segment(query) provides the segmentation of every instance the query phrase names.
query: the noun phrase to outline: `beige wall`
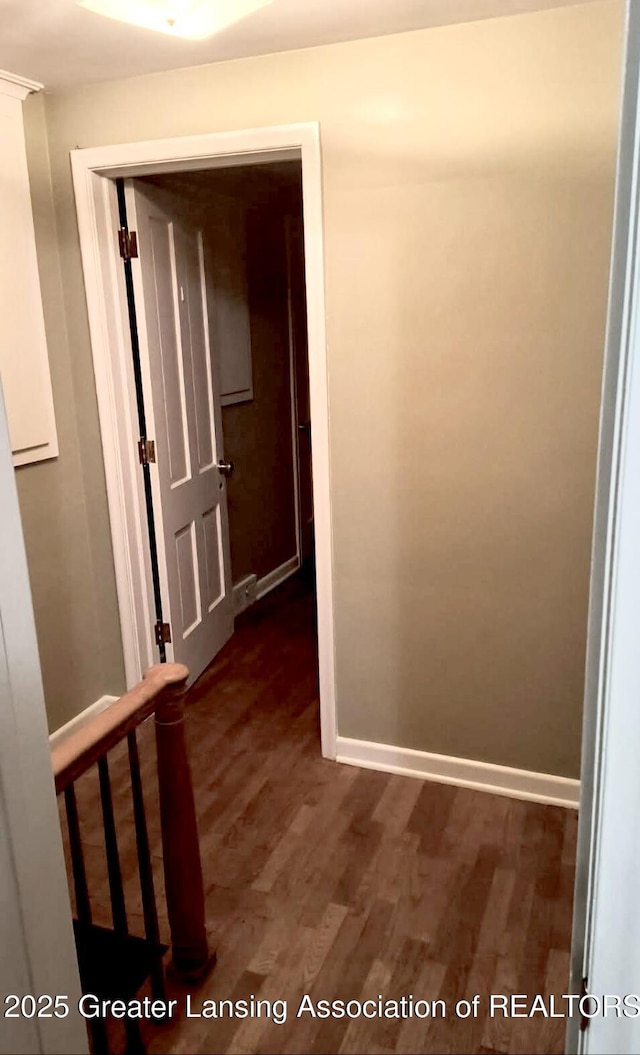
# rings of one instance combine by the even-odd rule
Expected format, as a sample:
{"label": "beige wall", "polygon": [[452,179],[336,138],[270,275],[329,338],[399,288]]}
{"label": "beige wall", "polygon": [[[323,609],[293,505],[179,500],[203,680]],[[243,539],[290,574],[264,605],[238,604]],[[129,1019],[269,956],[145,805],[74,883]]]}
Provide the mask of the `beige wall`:
{"label": "beige wall", "polygon": [[[68,457],[81,462],[68,497],[84,509],[77,549],[91,568],[94,545],[104,547],[108,531],[68,152],[72,147],[318,119],[322,135],[333,495],[339,733],[350,736],[567,775],[578,771],[591,521],[614,171],[623,4],[617,0],[88,86],[46,99],[68,337],[52,350],[72,376],[77,409],[69,412]],[[101,576],[86,574],[77,589],[114,637],[113,578],[102,549],[96,564]],[[48,312],[59,312],[58,289],[46,283]],[[63,537],[59,560],[72,565],[76,555]],[[39,626],[59,626],[41,609]]]}
{"label": "beige wall", "polygon": [[[37,246],[59,447],[57,459],[18,468],[16,475],[25,537],[49,725],[53,730],[105,694],[118,694],[124,690],[124,669],[107,514],[91,364],[84,346],[79,350],[69,342],[66,327],[60,263],[47,152],[43,96],[34,96],[25,102],[25,126]],[[83,297],[82,288],[71,296]]]}

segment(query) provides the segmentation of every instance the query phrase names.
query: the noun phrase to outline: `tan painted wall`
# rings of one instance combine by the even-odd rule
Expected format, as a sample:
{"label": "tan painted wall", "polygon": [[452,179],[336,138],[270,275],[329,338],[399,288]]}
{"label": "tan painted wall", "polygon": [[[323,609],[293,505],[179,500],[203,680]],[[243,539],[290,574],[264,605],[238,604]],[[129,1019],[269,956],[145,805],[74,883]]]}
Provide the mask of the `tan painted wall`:
{"label": "tan painted wall", "polygon": [[[317,119],[322,134],[331,420],[339,725],[340,734],[574,776],[578,768],[591,521],[614,172],[623,4],[616,0],[592,4],[186,70],[83,88],[47,98],[47,115],[73,383],[78,402],[75,428],[84,467],[98,467],[100,454],[68,152],[72,147]],[[108,535],[103,483],[99,471],[77,474],[92,544]],[[113,611],[113,580],[103,561],[104,576],[85,579],[91,603],[107,615]]]}
{"label": "tan painted wall", "polygon": [[[118,694],[124,690],[124,669],[106,504],[104,476],[96,419],[97,412],[90,360],[67,339],[61,271],[47,151],[43,96],[34,96],[25,102],[25,125],[33,208],[59,446],[59,458],[19,468],[16,475],[25,537],[49,725],[54,730],[104,694]],[[82,290],[71,295],[84,297]]]}

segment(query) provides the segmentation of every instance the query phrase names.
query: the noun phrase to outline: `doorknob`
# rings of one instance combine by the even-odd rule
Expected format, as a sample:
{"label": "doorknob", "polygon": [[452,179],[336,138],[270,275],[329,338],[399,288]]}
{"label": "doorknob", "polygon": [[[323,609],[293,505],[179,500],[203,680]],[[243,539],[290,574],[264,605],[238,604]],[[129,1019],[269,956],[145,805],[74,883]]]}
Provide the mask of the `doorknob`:
{"label": "doorknob", "polygon": [[218,462],[217,467],[220,473],[225,476],[230,476],[234,472],[235,466],[233,461],[225,461],[221,459]]}

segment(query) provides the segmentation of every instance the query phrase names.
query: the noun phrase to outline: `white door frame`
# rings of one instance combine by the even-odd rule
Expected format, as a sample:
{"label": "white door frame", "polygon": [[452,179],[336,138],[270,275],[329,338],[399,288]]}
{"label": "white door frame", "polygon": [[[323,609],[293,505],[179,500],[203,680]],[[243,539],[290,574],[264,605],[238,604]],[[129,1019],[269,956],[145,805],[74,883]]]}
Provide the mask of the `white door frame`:
{"label": "white door frame", "polygon": [[127,688],[138,682],[145,668],[155,661],[154,622],[144,496],[137,454],[138,426],[123,273],[118,248],[117,232],[119,225],[113,179],[143,175],[182,172],[292,159],[301,159],[302,171],[311,413],[313,422],[313,484],[317,589],[321,735],[323,756],[336,758],[336,727],[333,569],[325,303],[320,127],[316,122],[200,135],[72,150],[71,159],[104,459]]}
{"label": "white door frame", "polygon": [[[587,650],[580,814],[572,951],[572,992],[580,991],[582,978],[593,995],[635,993],[640,972],[640,915],[637,910],[640,875],[636,817],[640,798],[640,649],[639,645],[640,607],[640,4],[627,3],[623,101],[618,152],[614,230],[602,396]],[[567,1051],[598,1054],[640,1051],[640,1017],[594,1016],[585,1032],[579,1032],[577,1016],[568,1021]]]}
{"label": "white door frame", "polygon": [[293,306],[291,277],[292,273],[291,250],[291,219],[288,214],[285,218],[284,228],[287,283],[287,325],[289,352],[289,367],[291,419],[292,453],[292,469],[295,527],[297,568],[302,565],[302,532],[300,502],[300,468],[297,396],[296,363],[293,316]]}

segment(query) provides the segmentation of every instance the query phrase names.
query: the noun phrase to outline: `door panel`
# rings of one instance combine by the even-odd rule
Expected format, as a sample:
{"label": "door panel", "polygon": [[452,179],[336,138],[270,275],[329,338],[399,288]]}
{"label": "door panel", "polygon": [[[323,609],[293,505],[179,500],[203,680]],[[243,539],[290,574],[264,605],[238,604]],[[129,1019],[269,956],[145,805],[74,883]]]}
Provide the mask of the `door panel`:
{"label": "door panel", "polygon": [[182,360],[178,344],[174,317],[172,272],[174,267],[174,250],[172,225],[157,217],[151,215],[149,225],[149,247],[151,255],[149,274],[147,279],[145,262],[145,280],[153,284],[154,309],[158,315],[157,337],[162,376],[162,398],[167,426],[169,477],[172,484],[184,481],[189,476],[188,457],[188,441]]}
{"label": "door panel", "polygon": [[221,558],[222,542],[221,520],[219,507],[206,511],[203,517],[203,523],[207,584],[206,594],[208,610],[211,610],[224,599],[224,563]]}
{"label": "door panel", "polygon": [[181,624],[183,638],[189,635],[201,621],[201,609],[198,585],[199,580],[195,525],[193,521],[186,527],[177,533],[175,540],[182,619]]}
{"label": "door panel", "polygon": [[129,180],[126,186],[129,225],[137,230],[139,256],[133,267],[141,346],[141,365],[151,394],[147,398],[150,437],[155,439],[157,460],[152,472],[161,582],[163,586],[163,618],[171,624],[173,659],[189,666],[191,683],[202,672],[233,632],[230,565],[226,502],[226,482],[216,466],[222,451],[218,392],[214,387],[209,337],[202,234],[172,208],[165,195],[159,202],[151,189]]}
{"label": "door panel", "polygon": [[200,247],[201,237],[190,239],[185,246],[186,290],[186,303],[191,341],[192,372],[194,389],[196,442],[198,455],[197,464],[199,473],[205,472],[213,467],[215,451],[215,434],[211,367],[203,308],[206,292],[202,284],[204,270],[201,261]]}

